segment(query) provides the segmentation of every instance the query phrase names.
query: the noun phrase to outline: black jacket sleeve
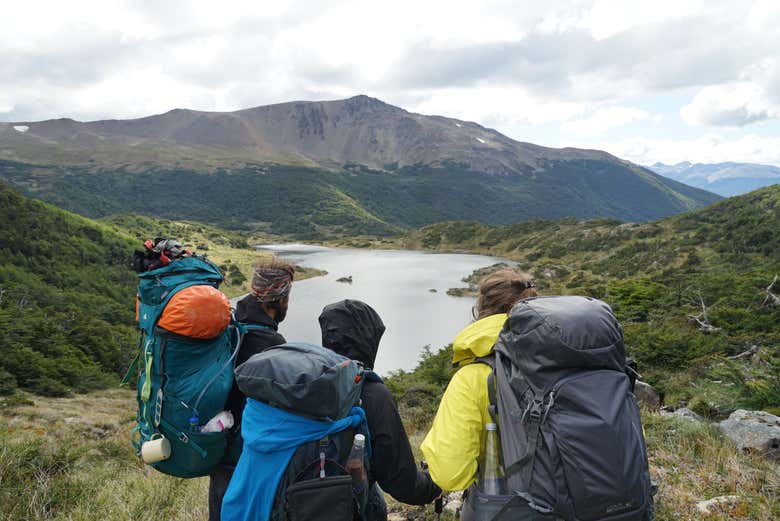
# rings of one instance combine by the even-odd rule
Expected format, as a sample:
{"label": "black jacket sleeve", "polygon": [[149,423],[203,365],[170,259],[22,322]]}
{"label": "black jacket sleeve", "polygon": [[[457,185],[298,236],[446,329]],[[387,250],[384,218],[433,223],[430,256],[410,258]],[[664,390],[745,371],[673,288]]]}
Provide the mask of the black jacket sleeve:
{"label": "black jacket sleeve", "polygon": [[432,502],[442,491],[434,484],[429,474],[418,469],[410,444],[402,423],[395,401],[385,385],[378,382],[365,382],[363,393],[363,407],[366,413],[371,438],[372,456],[370,463],[370,479],[379,483],[382,488],[398,501],[409,504],[420,505]]}

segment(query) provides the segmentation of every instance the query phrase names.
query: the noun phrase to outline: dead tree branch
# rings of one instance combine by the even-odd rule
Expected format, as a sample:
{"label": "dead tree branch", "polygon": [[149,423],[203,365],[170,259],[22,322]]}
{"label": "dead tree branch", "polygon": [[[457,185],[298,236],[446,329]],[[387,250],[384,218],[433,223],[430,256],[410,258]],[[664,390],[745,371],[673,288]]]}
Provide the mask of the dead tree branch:
{"label": "dead tree branch", "polygon": [[769,306],[780,305],[780,298],[771,291],[778,279],[777,273],[774,278],[770,284],[766,289],[766,297],[762,305],[765,306]]}
{"label": "dead tree branch", "polygon": [[747,350],[736,355],[726,357],[731,360],[739,360],[745,358],[749,358],[758,353],[759,349],[757,345],[753,345]]}
{"label": "dead tree branch", "polygon": [[698,303],[700,305],[702,312],[698,315],[688,315],[688,320],[692,322],[696,322],[698,325],[700,330],[706,333],[709,333],[719,331],[721,328],[716,327],[711,324],[707,316],[707,310],[700,291],[697,291]]}

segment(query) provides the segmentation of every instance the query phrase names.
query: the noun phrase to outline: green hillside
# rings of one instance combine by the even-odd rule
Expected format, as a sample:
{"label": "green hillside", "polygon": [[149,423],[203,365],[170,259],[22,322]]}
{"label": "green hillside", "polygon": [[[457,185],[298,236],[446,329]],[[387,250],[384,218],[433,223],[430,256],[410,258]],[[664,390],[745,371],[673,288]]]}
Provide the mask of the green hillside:
{"label": "green hillside", "polygon": [[408,166],[400,168],[390,164],[381,172],[352,164],[338,170],[275,165],[249,165],[207,172],[140,165],[103,169],[79,166],[59,167],[0,161],[0,177],[14,183],[28,194],[90,218],[131,212],[169,219],[203,221],[224,227],[250,229],[319,240],[356,235],[392,235],[402,230],[454,219],[471,219],[490,224],[507,224],[533,218],[608,217],[641,222],[693,209],[719,200],[718,196],[668,180],[637,167],[630,168],[620,162],[593,159],[573,161],[540,160],[538,168],[510,174],[490,174],[470,170],[465,164],[451,162],[437,166]]}
{"label": "green hillside", "polygon": [[130,237],[106,226],[37,201],[24,198],[4,183],[0,182],[0,344],[4,353],[0,360],[0,392],[9,393],[17,386],[42,394],[61,395],[73,390],[83,391],[102,387],[117,380],[115,374],[128,365],[130,348],[137,339],[133,322],[134,275],[128,268],[128,261],[134,247]]}
{"label": "green hillside", "polygon": [[[667,393],[668,403],[699,402],[703,410],[727,410],[738,405],[780,408],[780,305],[765,303],[768,287],[780,269],[780,186],[772,186],[696,211],[649,223],[633,224],[609,220],[530,221],[508,226],[491,227],[472,222],[441,223],[405,234],[400,241],[404,247],[438,250],[466,250],[508,257],[535,275],[544,294],[587,294],[610,302],[624,326],[628,349],[639,360],[646,379]],[[754,345],[760,348],[759,361],[752,367],[724,358],[744,351]],[[711,326],[709,333],[694,317]],[[772,288],[780,296],[780,282]]]}

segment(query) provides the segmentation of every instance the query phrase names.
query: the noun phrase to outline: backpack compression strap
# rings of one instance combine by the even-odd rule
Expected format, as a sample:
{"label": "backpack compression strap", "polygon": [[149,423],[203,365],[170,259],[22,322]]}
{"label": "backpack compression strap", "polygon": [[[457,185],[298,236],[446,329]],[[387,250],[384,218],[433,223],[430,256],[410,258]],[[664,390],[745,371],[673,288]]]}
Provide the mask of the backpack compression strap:
{"label": "backpack compression strap", "polygon": [[[520,465],[524,465],[522,480],[530,489],[539,435],[543,418],[543,404],[537,400],[530,402],[524,413],[521,422],[529,418],[528,441],[529,451],[526,457],[506,470],[507,475]],[[492,370],[487,379],[487,389],[489,405],[488,410],[493,422],[498,425],[496,383],[496,355],[492,353],[487,356],[477,358],[473,363],[482,363],[489,366]],[[491,521],[497,520],[505,512],[519,500],[523,500],[532,509],[543,514],[551,514],[553,510],[536,503],[533,497],[526,493],[514,490],[512,499],[508,500],[501,510],[492,517]]]}

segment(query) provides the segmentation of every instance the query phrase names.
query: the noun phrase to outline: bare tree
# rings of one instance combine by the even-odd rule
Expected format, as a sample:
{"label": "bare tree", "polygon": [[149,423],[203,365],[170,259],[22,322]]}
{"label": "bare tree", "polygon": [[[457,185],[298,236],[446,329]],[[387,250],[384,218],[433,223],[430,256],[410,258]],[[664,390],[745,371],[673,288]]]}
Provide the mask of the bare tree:
{"label": "bare tree", "polygon": [[774,278],[770,284],[766,289],[766,296],[764,301],[762,305],[765,306],[769,306],[780,305],[780,298],[771,291],[778,279],[777,273]]}
{"label": "bare tree", "polygon": [[697,323],[701,331],[708,333],[719,331],[721,328],[716,327],[711,324],[707,316],[707,310],[700,291],[697,291],[696,295],[702,312],[698,315],[688,315],[688,320]]}

